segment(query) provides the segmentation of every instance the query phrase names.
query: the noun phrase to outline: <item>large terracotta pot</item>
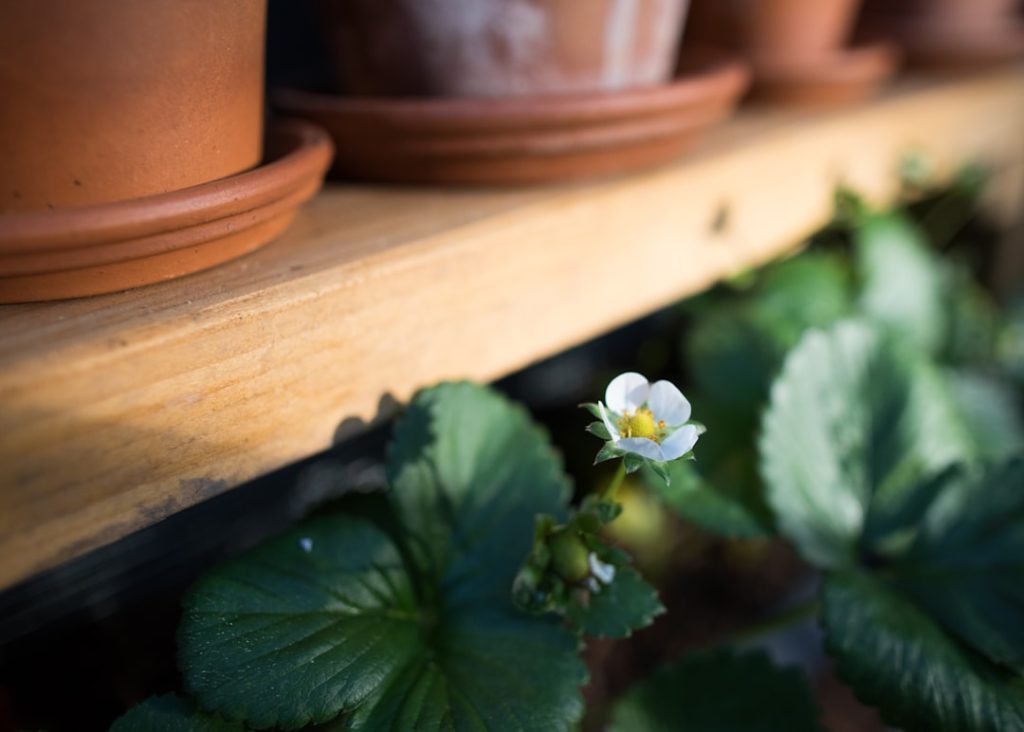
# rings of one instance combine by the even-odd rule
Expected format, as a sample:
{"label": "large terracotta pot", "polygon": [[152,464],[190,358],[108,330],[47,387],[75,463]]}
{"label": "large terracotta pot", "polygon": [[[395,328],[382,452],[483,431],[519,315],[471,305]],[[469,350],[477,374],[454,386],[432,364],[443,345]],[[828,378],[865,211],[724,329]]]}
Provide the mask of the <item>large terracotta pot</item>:
{"label": "large terracotta pot", "polygon": [[688,0],[320,0],[326,30],[346,92],[357,95],[382,96],[501,97],[542,94],[608,91],[661,84],[672,78]]}
{"label": "large terracotta pot", "polygon": [[794,65],[805,62],[811,63],[828,56],[845,45],[850,38],[861,0],[717,0],[727,4],[731,17],[728,22],[736,29],[737,41],[755,62],[763,60],[776,64]]}
{"label": "large terracotta pot", "polygon": [[261,157],[263,104],[262,85],[266,0],[4,0],[0,16],[0,212],[39,210],[107,203],[178,190],[237,173],[257,165]]}

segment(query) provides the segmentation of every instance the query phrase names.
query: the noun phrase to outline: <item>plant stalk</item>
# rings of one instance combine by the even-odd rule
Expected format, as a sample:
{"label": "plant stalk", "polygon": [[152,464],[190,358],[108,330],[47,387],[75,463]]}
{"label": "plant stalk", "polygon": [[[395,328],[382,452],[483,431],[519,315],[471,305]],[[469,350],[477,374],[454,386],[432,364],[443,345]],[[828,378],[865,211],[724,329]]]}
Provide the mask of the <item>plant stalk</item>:
{"label": "plant stalk", "polygon": [[820,601],[815,597],[794,606],[775,615],[734,632],[722,639],[720,644],[727,645],[740,645],[763,637],[785,628],[795,625],[816,615],[820,609]]}
{"label": "plant stalk", "polygon": [[601,498],[606,501],[615,502],[618,491],[626,475],[625,462],[620,460],[615,474],[610,482],[603,492]]}

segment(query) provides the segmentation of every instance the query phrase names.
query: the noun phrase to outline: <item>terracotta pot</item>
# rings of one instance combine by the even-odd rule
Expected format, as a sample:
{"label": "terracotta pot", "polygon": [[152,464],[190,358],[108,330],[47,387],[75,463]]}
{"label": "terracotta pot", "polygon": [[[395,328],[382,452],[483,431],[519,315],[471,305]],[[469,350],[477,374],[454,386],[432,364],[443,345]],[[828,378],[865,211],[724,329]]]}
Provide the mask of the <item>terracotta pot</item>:
{"label": "terracotta pot", "polygon": [[738,35],[736,19],[729,4],[730,0],[692,0],[687,17],[683,43],[684,47],[694,44],[723,48],[735,49],[739,47],[737,40]]}
{"label": "terracotta pot", "polygon": [[1019,0],[867,0],[860,34],[866,38],[888,37],[897,39],[905,50],[909,61],[917,65],[951,68],[973,68],[1003,63],[1024,54],[1024,27],[1014,13],[1020,5]]}
{"label": "terracotta pot", "polygon": [[767,60],[774,63],[798,64],[818,61],[846,45],[851,35],[861,0],[725,0],[731,16],[729,22],[736,28],[738,45],[756,62]]}
{"label": "terracotta pot", "polygon": [[516,185],[604,175],[640,168],[673,158],[694,144],[710,127],[728,117],[747,88],[750,73],[739,60],[719,53],[684,50],[680,74],[669,84],[630,91],[492,100],[460,99],[361,98],[283,90],[274,95],[274,105],[288,113],[314,120],[330,132],[336,144],[335,173],[344,177],[394,182],[475,185]]}
{"label": "terracotta pot", "polygon": [[664,83],[672,76],[688,0],[320,0],[326,31],[346,93],[365,96],[495,97],[618,90]]}
{"label": "terracotta pot", "polygon": [[1019,0],[910,0],[910,12],[915,16],[916,22],[937,30],[950,30],[957,29],[963,32],[979,32],[988,31],[1003,27],[1008,22],[1012,22]]}
{"label": "terracotta pot", "polygon": [[898,48],[894,44],[874,43],[836,52],[816,63],[774,67],[767,65],[759,67],[757,83],[754,90],[755,99],[781,104],[822,108],[842,106],[859,102],[871,96],[895,73],[901,58]]}
{"label": "terracotta pot", "polygon": [[182,189],[237,173],[259,163],[262,145],[262,77],[266,0],[6,0],[0,16],[0,202],[0,212],[58,209],[119,201]]}

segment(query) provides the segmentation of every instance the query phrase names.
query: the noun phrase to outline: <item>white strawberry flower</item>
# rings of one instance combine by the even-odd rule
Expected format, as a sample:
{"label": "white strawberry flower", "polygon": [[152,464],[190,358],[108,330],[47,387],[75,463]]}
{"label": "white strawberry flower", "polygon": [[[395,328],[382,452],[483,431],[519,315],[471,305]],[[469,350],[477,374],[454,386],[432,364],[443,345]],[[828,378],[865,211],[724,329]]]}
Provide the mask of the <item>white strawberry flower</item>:
{"label": "white strawberry flower", "polygon": [[619,375],[609,383],[605,395],[605,403],[598,402],[597,409],[611,441],[618,450],[658,462],[669,462],[687,455],[693,448],[703,430],[699,425],[689,423],[691,412],[691,405],[678,388],[669,381],[661,380],[652,384],[641,374],[629,372]]}

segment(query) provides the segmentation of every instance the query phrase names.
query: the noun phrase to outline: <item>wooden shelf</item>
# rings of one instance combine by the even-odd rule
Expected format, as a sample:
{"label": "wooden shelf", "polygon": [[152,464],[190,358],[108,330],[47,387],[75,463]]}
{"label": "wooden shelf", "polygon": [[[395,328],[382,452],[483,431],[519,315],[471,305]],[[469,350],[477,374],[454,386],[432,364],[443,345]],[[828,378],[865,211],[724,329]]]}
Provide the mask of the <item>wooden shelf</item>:
{"label": "wooden shelf", "polygon": [[417,387],[453,376],[491,380],[641,316],[707,286],[725,274],[775,257],[829,219],[835,185],[844,183],[882,203],[897,195],[899,163],[908,152],[921,152],[940,180],[967,160],[993,163],[1004,199],[1024,177],[1024,70],[1008,69],[957,80],[910,80],[878,102],[840,113],[744,112],[687,159],[643,174],[594,184],[512,191],[406,190],[332,185],[305,209],[285,236],[265,250],[228,265],[166,285],[65,303],[0,307],[0,588],[99,546],[267,471],[326,448],[364,421],[380,419]]}

